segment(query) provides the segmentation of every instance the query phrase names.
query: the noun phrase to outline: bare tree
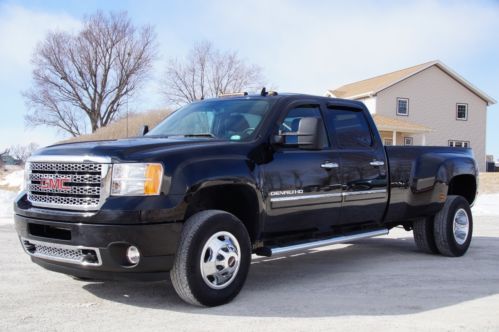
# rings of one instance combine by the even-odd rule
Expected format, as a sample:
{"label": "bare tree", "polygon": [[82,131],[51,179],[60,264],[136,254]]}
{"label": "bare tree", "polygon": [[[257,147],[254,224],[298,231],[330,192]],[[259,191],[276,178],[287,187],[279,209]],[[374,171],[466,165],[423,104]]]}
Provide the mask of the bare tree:
{"label": "bare tree", "polygon": [[31,144],[23,145],[15,145],[11,146],[8,150],[8,154],[13,158],[19,161],[23,164],[27,161],[27,159],[31,156],[33,152],[39,148],[39,145],[35,143],[29,143]]}
{"label": "bare tree", "polygon": [[188,55],[184,60],[170,59],[167,65],[165,79],[163,83],[163,92],[169,101],[179,105],[202,99],[216,96],[222,93],[240,92],[246,90],[252,90],[263,85],[262,71],[260,67],[256,65],[248,64],[240,58],[236,52],[223,52],[216,50],[210,42],[204,42],[194,46]]}
{"label": "bare tree", "polygon": [[5,167],[3,157],[8,155],[9,149],[5,149],[4,152],[0,152],[0,169],[3,169],[4,165]]}
{"label": "bare tree", "polygon": [[85,133],[88,124],[93,133],[97,128],[108,125],[121,110],[126,96],[132,96],[147,76],[155,57],[156,49],[154,31],[149,25],[137,29],[125,13],[113,13],[106,15],[98,11],[97,13],[85,19],[82,30],[75,34],[60,32],[50,32],[38,46],[33,56],[33,87],[24,93],[29,109],[26,119],[27,124],[31,126],[45,125],[55,127],[74,136]]}

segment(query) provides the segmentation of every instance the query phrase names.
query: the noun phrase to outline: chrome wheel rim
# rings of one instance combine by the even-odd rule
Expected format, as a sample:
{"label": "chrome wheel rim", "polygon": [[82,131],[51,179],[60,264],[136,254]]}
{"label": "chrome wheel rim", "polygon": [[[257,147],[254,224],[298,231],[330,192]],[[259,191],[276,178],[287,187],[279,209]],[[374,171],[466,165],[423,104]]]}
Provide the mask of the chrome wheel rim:
{"label": "chrome wheel rim", "polygon": [[200,268],[203,280],[211,289],[221,289],[225,288],[231,284],[235,278],[239,269],[241,256],[241,252],[239,244],[235,236],[228,232],[222,231],[223,232],[218,232],[211,236],[205,244],[201,253],[200,264]]}
{"label": "chrome wheel rim", "polygon": [[453,224],[453,233],[455,241],[460,245],[463,245],[466,241],[468,237],[469,229],[469,217],[465,209],[459,209],[455,214]]}

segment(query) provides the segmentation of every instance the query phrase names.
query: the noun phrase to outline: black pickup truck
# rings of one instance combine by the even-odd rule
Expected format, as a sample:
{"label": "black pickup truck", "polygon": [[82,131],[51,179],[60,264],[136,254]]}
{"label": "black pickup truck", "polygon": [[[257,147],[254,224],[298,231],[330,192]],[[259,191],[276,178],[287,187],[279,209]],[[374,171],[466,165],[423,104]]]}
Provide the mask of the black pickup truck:
{"label": "black pickup truck", "polygon": [[191,304],[209,306],[220,305],[233,299],[243,287],[253,255],[272,256],[331,244],[387,234],[392,227],[400,226],[413,231],[416,245],[425,252],[447,256],[461,256],[468,250],[472,236],[472,217],[470,206],[476,198],[478,169],[470,149],[443,147],[385,147],[366,107],[361,102],[298,94],[280,94],[262,91],[259,95],[243,95],[199,101],[181,108],[143,136],[127,139],[53,145],[40,150],[26,163],[26,188],[15,200],[15,224],[22,246],[33,262],[45,268],[83,279],[114,280],[120,279],[163,280],[169,276],[179,296]]}

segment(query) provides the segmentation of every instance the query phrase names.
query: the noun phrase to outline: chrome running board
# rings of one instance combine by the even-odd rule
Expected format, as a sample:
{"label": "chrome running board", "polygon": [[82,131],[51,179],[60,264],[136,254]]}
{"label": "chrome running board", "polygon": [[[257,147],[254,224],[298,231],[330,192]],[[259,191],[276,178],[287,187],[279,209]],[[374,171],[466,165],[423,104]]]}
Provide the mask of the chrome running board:
{"label": "chrome running board", "polygon": [[319,247],[352,241],[367,238],[378,236],[386,235],[389,233],[388,229],[379,229],[360,233],[356,233],[348,235],[336,236],[331,238],[323,239],[315,241],[296,244],[291,245],[283,247],[269,247],[259,248],[262,250],[257,250],[256,254],[263,256],[270,256],[282,254],[295,251],[301,251]]}

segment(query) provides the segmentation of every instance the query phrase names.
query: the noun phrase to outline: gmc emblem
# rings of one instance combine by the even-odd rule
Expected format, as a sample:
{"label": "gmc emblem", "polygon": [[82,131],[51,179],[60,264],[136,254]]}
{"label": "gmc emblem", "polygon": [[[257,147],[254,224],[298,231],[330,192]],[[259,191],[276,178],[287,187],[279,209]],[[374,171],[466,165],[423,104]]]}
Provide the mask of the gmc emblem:
{"label": "gmc emblem", "polygon": [[65,185],[65,183],[70,181],[70,179],[68,178],[59,178],[55,179],[51,178],[45,178],[40,180],[40,189],[45,190],[70,190],[71,188]]}

